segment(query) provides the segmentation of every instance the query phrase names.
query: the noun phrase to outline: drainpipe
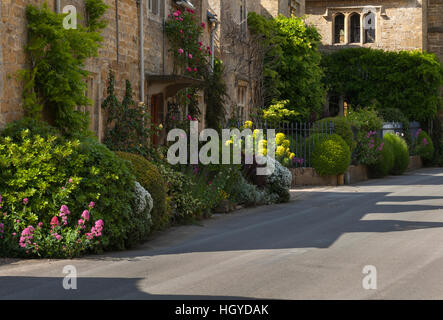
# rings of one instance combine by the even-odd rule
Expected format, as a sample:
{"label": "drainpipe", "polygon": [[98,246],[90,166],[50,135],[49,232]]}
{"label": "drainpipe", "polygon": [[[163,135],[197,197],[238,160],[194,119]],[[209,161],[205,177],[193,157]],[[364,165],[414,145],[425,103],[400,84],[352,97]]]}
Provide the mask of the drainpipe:
{"label": "drainpipe", "polygon": [[143,0],[137,0],[137,4],[139,5],[139,27],[140,49],[140,100],[141,102],[145,102],[145,95],[144,91],[145,77],[144,56],[144,23],[143,18],[144,20],[143,9]]}
{"label": "drainpipe", "polygon": [[215,33],[217,30],[219,23],[220,22],[216,21],[214,26],[213,27],[211,31],[210,38],[210,46],[212,54],[211,55],[211,64],[212,72],[214,69],[215,58],[214,51],[214,41]]}
{"label": "drainpipe", "polygon": [[56,0],[56,6],[55,10],[56,8],[56,13],[59,14],[60,12],[61,7],[60,0]]}

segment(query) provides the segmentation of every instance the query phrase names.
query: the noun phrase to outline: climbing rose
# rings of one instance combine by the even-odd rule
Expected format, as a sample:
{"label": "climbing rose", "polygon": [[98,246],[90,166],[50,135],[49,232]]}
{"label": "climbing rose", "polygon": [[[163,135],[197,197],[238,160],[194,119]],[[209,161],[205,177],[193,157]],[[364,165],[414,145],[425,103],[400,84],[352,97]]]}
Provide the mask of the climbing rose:
{"label": "climbing rose", "polygon": [[192,59],[193,58],[192,54],[190,54],[188,55],[189,59]]}
{"label": "climbing rose", "polygon": [[187,118],[190,122],[192,119],[193,118],[189,115],[187,115]]}
{"label": "climbing rose", "polygon": [[203,21],[201,24],[202,28],[205,28],[206,25]]}
{"label": "climbing rose", "polygon": [[181,11],[178,10],[172,14],[176,17],[177,17],[181,15]]}
{"label": "climbing rose", "polygon": [[179,50],[178,48],[178,52],[181,54],[185,53],[184,52],[184,50],[180,48]]}

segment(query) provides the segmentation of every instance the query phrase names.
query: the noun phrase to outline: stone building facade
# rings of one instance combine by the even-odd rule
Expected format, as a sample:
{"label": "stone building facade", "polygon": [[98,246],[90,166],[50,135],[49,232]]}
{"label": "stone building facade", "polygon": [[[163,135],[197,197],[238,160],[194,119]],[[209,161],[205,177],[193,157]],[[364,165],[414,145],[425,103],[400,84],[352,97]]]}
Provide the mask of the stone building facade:
{"label": "stone building facade", "polygon": [[[386,50],[425,50],[436,54],[443,63],[443,0],[362,0],[358,1],[352,0],[339,1],[335,0],[306,0],[306,22],[316,27],[322,36],[322,50],[335,50],[346,47],[367,47]],[[337,102],[342,113],[343,111],[343,100]],[[440,116],[443,123],[443,110]]]}
{"label": "stone building facade", "polygon": [[[108,23],[102,34],[104,40],[96,58],[87,59],[86,69],[91,73],[87,80],[87,95],[94,103],[90,106],[79,108],[90,113],[91,119],[90,129],[96,132],[99,138],[103,138],[105,117],[101,109],[101,104],[105,97],[109,70],[115,71],[117,95],[121,98],[126,78],[130,81],[138,100],[145,102],[155,122],[162,123],[166,118],[167,104],[174,101],[174,96],[178,90],[197,85],[195,79],[174,74],[172,58],[168,51],[168,43],[164,30],[164,23],[170,13],[192,3],[198,20],[207,23],[202,40],[205,46],[212,46],[216,55],[223,59],[227,68],[226,80],[228,87],[228,112],[230,105],[240,105],[244,110],[243,117],[246,117],[250,104],[247,73],[241,65],[244,59],[242,55],[247,45],[247,40],[234,44],[235,50],[227,51],[226,41],[233,41],[223,33],[231,30],[229,24],[234,21],[244,34],[246,40],[248,36],[246,22],[247,12],[254,11],[269,16],[296,14],[301,16],[304,9],[304,0],[137,0],[104,0],[109,7],[104,16]],[[25,49],[27,39],[25,10],[27,4],[42,5],[45,0],[2,0],[0,7],[0,101],[0,127],[23,116],[22,103],[23,84],[16,78],[17,71],[27,68]],[[73,5],[81,16],[86,16],[84,0],[48,0],[47,3],[52,10],[60,10],[68,5]],[[202,92],[198,97],[203,120],[205,110]],[[208,19],[208,12],[215,15],[217,22],[212,24]]]}

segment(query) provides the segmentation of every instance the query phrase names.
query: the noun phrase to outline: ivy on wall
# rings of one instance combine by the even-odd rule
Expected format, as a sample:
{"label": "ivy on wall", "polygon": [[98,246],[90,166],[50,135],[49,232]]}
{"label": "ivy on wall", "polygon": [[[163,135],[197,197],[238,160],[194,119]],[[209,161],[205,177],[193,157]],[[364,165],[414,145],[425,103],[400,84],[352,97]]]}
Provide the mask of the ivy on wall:
{"label": "ivy on wall", "polygon": [[86,59],[97,55],[100,43],[103,39],[100,35],[99,30],[107,25],[100,18],[106,7],[102,0],[87,0],[87,11],[89,15],[89,24],[87,28],[78,23],[77,29],[64,29],[63,20],[66,14],[58,14],[49,9],[46,3],[39,7],[29,4],[26,9],[28,40],[26,51],[30,68],[20,72],[25,82],[23,96],[25,117],[40,118],[43,111],[45,118],[67,136],[85,133],[88,127],[89,115],[77,110],[77,106],[89,105],[91,101],[85,96],[86,88],[85,78],[90,74],[84,68]]}
{"label": "ivy on wall", "polygon": [[322,110],[326,93],[322,80],[324,75],[321,65],[321,55],[318,50],[320,35],[314,27],[307,26],[301,18],[280,16],[268,19],[252,11],[248,16],[248,25],[251,32],[256,35],[261,35],[260,41],[266,52],[263,63],[264,87],[265,105],[269,106],[286,100],[286,109],[297,112],[299,119],[308,120],[311,115],[320,114]]}
{"label": "ivy on wall", "polygon": [[441,107],[442,101],[439,89],[443,84],[443,68],[439,60],[434,54],[417,51],[407,51],[393,52],[363,48],[351,48],[340,50],[331,54],[324,54],[323,63],[325,70],[325,82],[332,94],[337,95],[343,95],[352,106],[365,106],[375,104],[379,109],[395,108],[399,109],[411,120],[421,121],[433,118]]}

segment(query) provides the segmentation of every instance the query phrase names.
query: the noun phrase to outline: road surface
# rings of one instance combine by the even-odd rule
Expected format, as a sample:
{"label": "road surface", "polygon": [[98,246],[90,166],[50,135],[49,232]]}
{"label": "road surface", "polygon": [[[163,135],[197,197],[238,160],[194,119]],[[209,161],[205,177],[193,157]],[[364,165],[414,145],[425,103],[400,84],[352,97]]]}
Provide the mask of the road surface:
{"label": "road surface", "polygon": [[[242,210],[230,215],[218,215],[198,225],[175,227],[158,235],[152,240],[135,250],[71,260],[2,260],[0,267],[0,299],[232,299],[240,298],[315,299],[443,299],[443,168],[432,168],[420,170],[400,176],[374,180],[351,186],[294,190],[295,199],[289,203]],[[77,290],[63,290],[63,268],[67,265],[74,265],[77,271]]]}

